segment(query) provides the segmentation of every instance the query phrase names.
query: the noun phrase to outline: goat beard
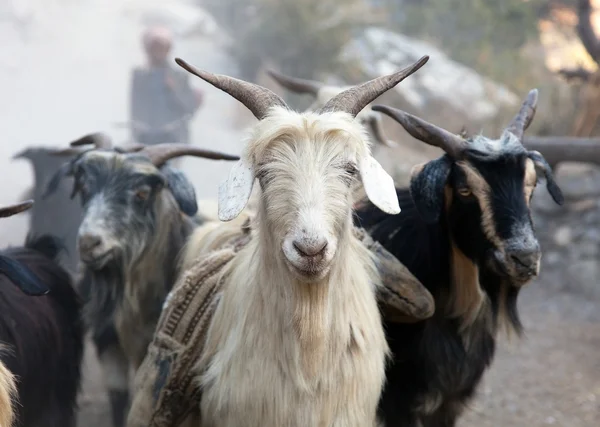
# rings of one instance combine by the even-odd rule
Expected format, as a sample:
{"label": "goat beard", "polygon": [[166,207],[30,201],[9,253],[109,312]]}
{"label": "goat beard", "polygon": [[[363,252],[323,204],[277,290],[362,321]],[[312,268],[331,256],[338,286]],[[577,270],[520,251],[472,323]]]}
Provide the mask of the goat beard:
{"label": "goat beard", "polygon": [[91,270],[86,268],[84,275],[81,281],[82,292],[86,298],[84,309],[84,316],[87,324],[97,330],[101,330],[113,326],[115,312],[117,308],[117,303],[123,299],[125,277],[123,263],[118,259],[113,259],[100,270]]}
{"label": "goat beard", "polygon": [[328,304],[328,296],[329,290],[327,286],[314,286],[311,283],[298,285],[294,287],[294,292],[301,294],[296,297],[296,301],[304,301],[296,306],[294,313],[294,328],[300,341],[306,350],[302,361],[304,370],[309,378],[315,375],[322,363],[325,353],[327,338],[327,332],[324,328],[325,324],[325,320],[323,316],[326,312],[323,306]]}

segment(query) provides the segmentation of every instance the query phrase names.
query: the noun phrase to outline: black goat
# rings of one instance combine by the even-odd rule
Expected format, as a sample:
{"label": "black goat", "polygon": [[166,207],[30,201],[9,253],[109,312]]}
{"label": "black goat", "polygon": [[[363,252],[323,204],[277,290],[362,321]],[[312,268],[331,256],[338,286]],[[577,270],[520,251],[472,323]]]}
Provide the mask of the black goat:
{"label": "black goat", "polygon": [[371,232],[372,236],[401,261],[431,292],[435,300],[436,312],[430,319],[414,324],[385,323],[393,359],[387,370],[387,383],[380,402],[380,414],[387,427],[453,427],[467,402],[472,398],[483,375],[493,360],[497,332],[502,325],[520,334],[522,328],[517,311],[517,298],[521,287],[538,274],[541,252],[534,232],[529,205],[540,172],[545,175],[548,190],[558,204],[562,204],[562,194],[553,179],[551,170],[540,153],[526,150],[521,142],[523,134],[534,116],[538,91],[533,89],[514,119],[498,141],[479,136],[467,140],[401,111],[377,105],[374,110],[384,112],[397,120],[413,137],[446,150],[444,156],[413,169],[410,189],[396,189],[403,212],[391,217],[367,202],[358,212],[357,222]]}
{"label": "black goat", "polygon": [[[80,370],[83,354],[83,325],[81,319],[81,304],[72,284],[69,273],[55,262],[62,246],[53,236],[45,235],[38,238],[28,236],[24,247],[14,247],[0,251],[0,341],[5,350],[0,354],[1,363],[15,376],[17,386],[16,427],[75,427],[76,398],[80,383]],[[15,213],[14,209],[0,210],[0,217]]]}

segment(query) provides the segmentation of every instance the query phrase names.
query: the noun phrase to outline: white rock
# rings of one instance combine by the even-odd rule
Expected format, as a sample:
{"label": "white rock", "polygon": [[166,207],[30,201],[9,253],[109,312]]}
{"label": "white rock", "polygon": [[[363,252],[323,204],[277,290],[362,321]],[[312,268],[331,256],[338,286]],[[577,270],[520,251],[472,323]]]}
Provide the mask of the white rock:
{"label": "white rock", "polygon": [[430,59],[426,65],[395,88],[402,98],[417,110],[425,114],[429,110],[444,110],[444,115],[463,117],[464,122],[484,123],[494,118],[504,109],[515,109],[520,105],[521,99],[507,88],[480,75],[475,71],[450,59],[446,54],[430,44],[378,27],[371,27],[360,37],[351,42],[343,51],[342,57],[347,60],[358,61],[369,76],[374,77],[394,72],[414,62],[424,55],[429,55]]}

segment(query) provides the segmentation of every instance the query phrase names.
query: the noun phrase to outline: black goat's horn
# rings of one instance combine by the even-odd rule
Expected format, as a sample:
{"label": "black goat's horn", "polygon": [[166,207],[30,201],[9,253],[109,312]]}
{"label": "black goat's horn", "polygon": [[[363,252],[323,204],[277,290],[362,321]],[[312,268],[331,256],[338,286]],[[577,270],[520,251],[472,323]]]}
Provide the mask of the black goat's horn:
{"label": "black goat's horn", "polygon": [[113,145],[111,139],[106,135],[102,133],[98,132],[94,133],[88,134],[70,143],[70,147],[76,147],[86,145],[94,145],[98,149],[112,149]]}
{"label": "black goat's horn", "polygon": [[384,113],[394,119],[404,127],[407,132],[417,139],[430,145],[441,148],[453,158],[460,158],[462,151],[467,147],[467,142],[463,138],[413,115],[407,113],[401,110],[382,105],[373,105],[372,110]]}
{"label": "black goat's horn", "polygon": [[519,111],[512,120],[507,127],[506,130],[512,133],[520,140],[522,140],[524,132],[530,125],[535,115],[538,99],[538,89],[532,89],[528,94]]}
{"label": "black goat's horn", "polygon": [[0,217],[9,217],[27,210],[33,206],[34,202],[33,200],[28,200],[23,202],[5,207],[0,208]]}
{"label": "black goat's horn", "polygon": [[163,143],[144,147],[139,153],[146,155],[156,167],[160,167],[170,159],[187,155],[217,160],[240,160],[239,156],[208,150],[187,144],[179,143]]}

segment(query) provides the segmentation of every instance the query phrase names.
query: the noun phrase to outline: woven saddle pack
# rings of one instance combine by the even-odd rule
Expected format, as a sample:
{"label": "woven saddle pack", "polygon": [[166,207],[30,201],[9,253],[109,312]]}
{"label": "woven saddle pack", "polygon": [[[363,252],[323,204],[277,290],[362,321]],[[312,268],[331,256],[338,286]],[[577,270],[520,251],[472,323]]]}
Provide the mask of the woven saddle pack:
{"label": "woven saddle pack", "polygon": [[[244,227],[239,234],[220,249],[198,259],[195,265],[182,275],[167,298],[152,341],[148,348],[146,356],[136,374],[134,395],[127,423],[127,427],[175,427],[185,425],[198,425],[201,392],[194,381],[197,375],[194,368],[201,355],[212,316],[218,303],[222,286],[226,278],[224,268],[245,245],[251,237],[250,228]],[[368,235],[363,229],[355,228],[354,233],[373,254],[383,285],[379,287],[378,298],[383,315],[389,320],[400,322],[413,322],[429,318],[434,312],[433,298],[424,286],[394,257]]]}

